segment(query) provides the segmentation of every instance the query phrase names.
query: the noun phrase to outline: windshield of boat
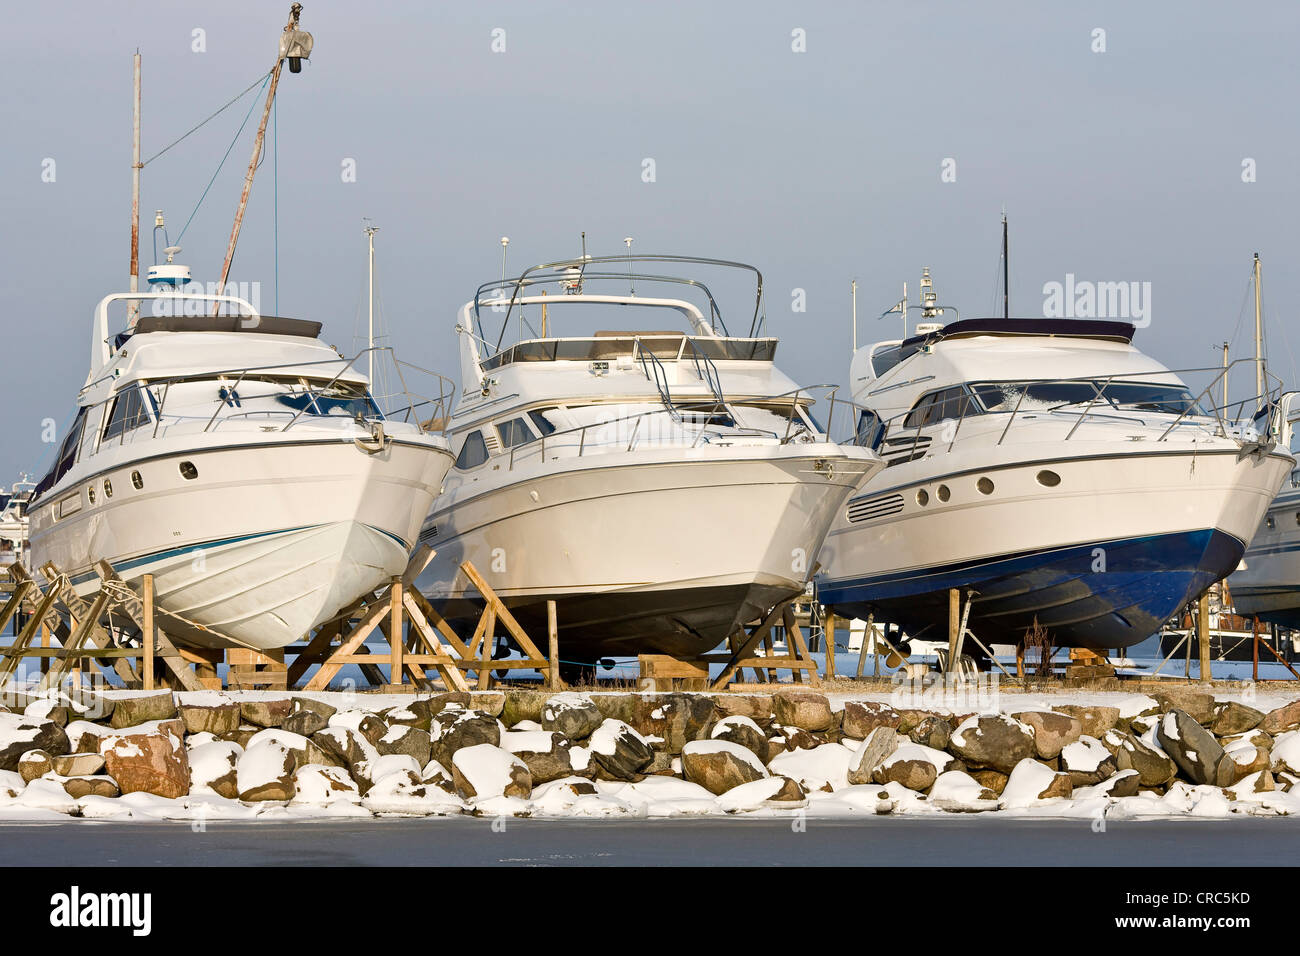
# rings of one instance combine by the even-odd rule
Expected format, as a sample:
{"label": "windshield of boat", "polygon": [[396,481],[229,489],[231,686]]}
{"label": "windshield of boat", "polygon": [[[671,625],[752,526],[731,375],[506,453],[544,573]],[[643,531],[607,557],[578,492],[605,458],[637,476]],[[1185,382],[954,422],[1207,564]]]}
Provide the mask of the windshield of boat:
{"label": "windshield of boat", "polygon": [[1052,408],[1092,404],[1093,408],[1151,412],[1179,415],[1205,416],[1206,412],[1197,404],[1189,389],[1182,385],[1127,382],[1097,381],[1017,382],[975,383],[970,386],[986,412]]}

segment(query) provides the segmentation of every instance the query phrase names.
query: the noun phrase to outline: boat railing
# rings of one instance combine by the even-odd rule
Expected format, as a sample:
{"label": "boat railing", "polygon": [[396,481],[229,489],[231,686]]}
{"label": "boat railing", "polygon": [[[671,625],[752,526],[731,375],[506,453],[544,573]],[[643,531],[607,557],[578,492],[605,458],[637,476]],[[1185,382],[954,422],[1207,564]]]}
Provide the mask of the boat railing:
{"label": "boat railing", "polygon": [[[1277,410],[1282,393],[1282,380],[1270,372],[1265,372],[1269,386],[1262,395],[1253,395],[1219,405],[1207,402],[1222,385],[1232,368],[1240,364],[1256,364],[1254,359],[1243,358],[1222,366],[1138,373],[1117,372],[1105,377],[1095,375],[1069,379],[1058,378],[1020,379],[1005,384],[1016,387],[1018,392],[1015,404],[1010,410],[979,408],[978,398],[968,390],[963,396],[959,415],[926,423],[925,417],[904,430],[914,433],[909,458],[920,452],[924,430],[938,424],[952,425],[940,432],[940,441],[951,451],[967,420],[973,418],[989,421],[994,416],[1007,416],[995,445],[1002,445],[1013,426],[1025,422],[1025,415],[1064,411],[1078,402],[1061,403],[1045,408],[1035,400],[1032,410],[1024,408],[1025,399],[1032,385],[1089,385],[1094,390],[1089,400],[1075,417],[1063,440],[1070,441],[1084,422],[1147,422],[1140,409],[1117,409],[1107,401],[1107,390],[1116,385],[1128,385],[1145,378],[1214,373],[1211,381],[1176,413],[1151,410],[1146,415],[1160,415],[1164,425],[1164,416],[1173,416],[1155,440],[1164,442],[1179,426],[1205,428],[1210,418],[1216,437],[1229,437],[1236,431],[1244,433],[1243,423],[1256,423],[1267,417],[1260,437],[1275,439],[1278,431]],[[885,435],[893,432],[919,409],[914,407],[882,421]],[[1170,384],[1166,380],[1154,384]]]}

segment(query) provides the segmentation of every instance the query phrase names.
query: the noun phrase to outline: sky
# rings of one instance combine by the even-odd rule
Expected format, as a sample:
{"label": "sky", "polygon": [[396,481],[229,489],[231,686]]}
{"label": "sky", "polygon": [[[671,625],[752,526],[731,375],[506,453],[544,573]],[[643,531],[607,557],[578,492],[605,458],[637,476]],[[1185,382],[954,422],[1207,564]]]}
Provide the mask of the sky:
{"label": "sky", "polygon": [[[850,281],[857,278],[860,344],[898,336],[898,319],[877,320],[929,266],[941,301],[968,317],[997,313],[1001,213],[1009,218],[1011,313],[1043,316],[1048,282],[1134,282],[1150,290],[1150,319],[1136,343],[1172,368],[1213,366],[1230,338],[1233,358],[1252,355],[1251,254],[1260,253],[1271,367],[1293,387],[1300,333],[1286,327],[1300,292],[1300,129],[1294,121],[1300,5],[1258,1],[1245,10],[1217,3],[815,2],[398,3],[306,0],[300,25],[315,36],[315,52],[300,74],[285,73],[230,278],[260,284],[262,311],[324,322],[326,340],[352,354],[366,290],[365,216],[375,223],[381,317],[403,359],[457,377],[455,313],[481,283],[501,274],[501,236],[510,236],[509,269],[576,255],[585,230],[589,253],[654,252],[745,260],[764,272],[767,330],[783,339],[777,362],[800,383],[845,382],[851,350]],[[132,53],[143,54],[143,157],[148,159],[269,71],[290,4],[265,0],[9,3],[0,48],[0,291],[4,303],[0,483],[47,469],[86,373],[92,312],[102,295],[127,289],[129,266]],[[151,264],[153,210],[162,208],[183,260],[201,282],[218,278],[257,122],[252,93],[143,168],[141,267]],[[727,318],[747,316],[743,295],[722,304]]]}

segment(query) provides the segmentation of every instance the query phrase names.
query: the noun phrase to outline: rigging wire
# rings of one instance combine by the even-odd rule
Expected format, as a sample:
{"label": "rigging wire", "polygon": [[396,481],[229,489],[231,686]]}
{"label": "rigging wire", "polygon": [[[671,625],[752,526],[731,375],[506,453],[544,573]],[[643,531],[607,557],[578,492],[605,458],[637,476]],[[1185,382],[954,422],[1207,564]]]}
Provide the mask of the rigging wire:
{"label": "rigging wire", "polygon": [[149,158],[141,163],[141,167],[147,165],[180,143],[243,97],[261,82],[263,83],[270,78],[270,70],[268,72],[259,76],[254,82],[235,97],[177,139]]}
{"label": "rigging wire", "polygon": [[[257,104],[255,99],[231,142],[198,201],[177,238],[176,242],[177,246],[208,193],[224,165],[225,162],[252,114]],[[263,81],[263,86],[269,81],[269,73]]]}

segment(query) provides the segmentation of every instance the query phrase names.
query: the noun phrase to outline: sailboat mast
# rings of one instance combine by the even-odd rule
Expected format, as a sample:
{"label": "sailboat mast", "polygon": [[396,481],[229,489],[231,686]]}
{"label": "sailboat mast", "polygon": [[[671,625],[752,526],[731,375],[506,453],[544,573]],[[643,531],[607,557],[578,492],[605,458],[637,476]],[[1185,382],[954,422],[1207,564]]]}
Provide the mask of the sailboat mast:
{"label": "sailboat mast", "polygon": [[[133,143],[132,174],[133,185],[132,190],[131,246],[130,259],[130,292],[135,293],[139,287],[139,227],[140,176],[141,164],[140,160],[141,102],[141,56],[137,49],[133,59],[134,72]],[[128,312],[128,327],[133,327],[138,317],[140,306],[139,300],[130,300]]]}
{"label": "sailboat mast", "polygon": [[1262,345],[1263,334],[1262,329],[1261,264],[1258,253],[1254,253],[1255,328],[1255,354],[1257,393],[1261,402],[1263,401],[1265,386],[1264,363]]}
{"label": "sailboat mast", "polygon": [[372,390],[374,387],[374,242],[374,234],[378,231],[378,227],[368,226],[365,230],[368,240],[368,361],[368,377]]}
{"label": "sailboat mast", "polygon": [[851,283],[852,324],[852,348],[854,353],[858,350],[857,328],[857,297],[856,299],[857,283],[855,278]]}
{"label": "sailboat mast", "polygon": [[1007,218],[1004,212],[1002,219],[1002,229],[1003,233],[1002,242],[1003,246],[1002,250],[1003,268],[1004,303],[1004,319],[1009,318],[1009,294],[1008,227]]}

